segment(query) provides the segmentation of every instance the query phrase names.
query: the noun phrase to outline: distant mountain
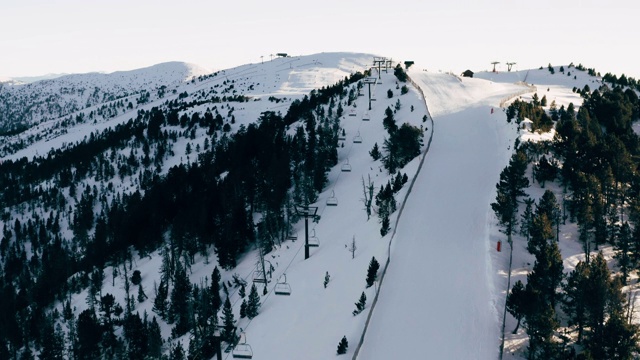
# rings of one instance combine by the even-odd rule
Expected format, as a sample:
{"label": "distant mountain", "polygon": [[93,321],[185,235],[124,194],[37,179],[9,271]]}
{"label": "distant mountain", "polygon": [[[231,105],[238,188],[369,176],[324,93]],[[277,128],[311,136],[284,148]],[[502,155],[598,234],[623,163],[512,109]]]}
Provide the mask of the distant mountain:
{"label": "distant mountain", "polygon": [[179,62],[168,62],[145,68],[128,71],[120,71],[108,74],[100,73],[73,74],[24,84],[17,83],[13,80],[12,86],[4,86],[0,91],[0,134],[28,128],[43,121],[54,119],[70,115],[79,110],[107,102],[156,91],[162,88],[174,87],[192,78],[209,73],[210,71],[196,65]]}

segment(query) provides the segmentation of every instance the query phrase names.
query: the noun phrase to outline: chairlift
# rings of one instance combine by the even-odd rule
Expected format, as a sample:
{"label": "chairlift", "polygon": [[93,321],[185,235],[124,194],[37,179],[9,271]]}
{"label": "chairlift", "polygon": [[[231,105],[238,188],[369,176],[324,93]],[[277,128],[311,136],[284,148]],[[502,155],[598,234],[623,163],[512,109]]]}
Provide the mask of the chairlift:
{"label": "chairlift", "polygon": [[246,342],[246,335],[243,331],[243,333],[241,333],[241,340],[243,340],[243,342],[236,345],[233,350],[232,353],[233,358],[250,359],[252,359],[253,355],[253,352],[251,346],[247,343]]}
{"label": "chairlift", "polygon": [[362,143],[362,136],[361,138],[359,131],[356,136],[353,139],[353,143]]}
{"label": "chairlift", "polygon": [[286,278],[286,273],[284,273],[281,278],[285,280],[280,280],[276,283],[275,287],[274,292],[277,295],[291,295],[291,286],[287,283]]}
{"label": "chairlift", "polygon": [[326,205],[329,206],[337,206],[338,204],[338,200],[336,196],[335,195],[334,191],[332,191],[331,195],[328,199],[327,197]]}
{"label": "chairlift", "polygon": [[348,158],[343,165],[341,167],[341,171],[344,172],[351,172],[352,168],[352,167],[349,163],[349,162]]}
{"label": "chairlift", "polygon": [[370,117],[368,112],[364,114],[362,120],[363,121],[370,121]]}
{"label": "chairlift", "polygon": [[312,235],[309,237],[308,244],[309,247],[319,247],[319,238],[316,236],[315,229],[312,229]]}
{"label": "chairlift", "polygon": [[357,114],[356,110],[355,109],[351,109],[349,112],[349,116],[356,116]]}
{"label": "chairlift", "polygon": [[266,278],[263,271],[261,270],[255,270],[253,273],[253,282],[256,283],[265,283],[265,278]]}
{"label": "chairlift", "polygon": [[340,129],[342,130],[338,132],[338,140],[346,140],[346,131],[345,133],[344,129]]}

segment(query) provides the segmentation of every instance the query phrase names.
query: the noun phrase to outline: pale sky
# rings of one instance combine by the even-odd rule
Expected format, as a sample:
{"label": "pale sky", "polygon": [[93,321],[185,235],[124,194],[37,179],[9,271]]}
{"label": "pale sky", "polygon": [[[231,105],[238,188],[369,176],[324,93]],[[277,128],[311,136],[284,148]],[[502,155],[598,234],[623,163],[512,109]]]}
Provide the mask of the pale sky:
{"label": "pale sky", "polygon": [[475,71],[489,69],[491,61],[509,62],[517,62],[516,69],[536,68],[548,65],[583,64],[603,73],[626,74],[640,80],[638,17],[640,13],[640,2],[636,0],[444,0],[433,1],[417,0],[394,1],[330,0],[308,1],[276,0],[0,0],[0,77],[32,76],[53,73],[109,72],[144,67],[167,61],[186,61],[211,69],[222,69],[270,59],[270,54],[285,52],[291,55],[307,55],[322,52],[364,52],[392,58],[399,61],[414,60],[419,67],[434,70],[461,72],[468,68]]}

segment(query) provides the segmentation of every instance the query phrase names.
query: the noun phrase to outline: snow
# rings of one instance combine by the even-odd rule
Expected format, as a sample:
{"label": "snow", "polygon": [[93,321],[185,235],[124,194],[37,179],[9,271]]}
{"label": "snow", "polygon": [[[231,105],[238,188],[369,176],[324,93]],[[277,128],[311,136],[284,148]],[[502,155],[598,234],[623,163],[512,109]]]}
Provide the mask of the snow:
{"label": "snow", "polygon": [[[345,335],[350,343],[346,358],[353,358],[367,320],[371,316],[357,359],[495,359],[498,353],[507,279],[508,251],[496,252],[495,243],[502,238],[489,204],[495,199],[495,186],[512,153],[516,137],[536,142],[551,134],[534,134],[507,122],[502,106],[518,96],[528,100],[534,94],[528,84],[535,84],[538,94],[566,107],[570,101],[579,106],[581,98],[570,89],[588,84],[594,90],[597,80],[571,68],[572,77],[558,73],[550,75],[547,69],[502,73],[477,73],[474,79],[416,70],[428,67],[415,64],[408,73],[423,91],[428,110],[419,90],[408,84],[409,93],[401,96],[391,71],[380,74],[383,82],[371,87],[376,100],[368,111],[367,86],[363,88],[365,96],[356,98],[356,107],[346,107],[340,124],[347,132],[343,147],[338,148],[339,164],[328,173],[329,182],[314,206],[318,206],[319,223],[309,222],[310,232],[320,239],[320,247],[310,249],[310,259],[304,260],[304,221],[295,225],[296,242],[287,241],[265,257],[275,270],[266,296],[261,297],[260,314],[252,320],[240,319],[236,325],[243,329],[256,359],[333,359],[339,340]],[[232,130],[256,120],[262,111],[286,111],[291,101],[371,66],[372,54],[326,53],[302,57],[282,58],[228,69],[199,83],[183,82],[175,88],[190,94],[232,81],[240,94],[252,97],[252,101],[235,105],[236,122]],[[425,146],[433,132],[433,140],[418,174],[422,154],[401,170],[410,180],[395,197],[403,208],[401,219],[396,211],[390,225],[397,230],[381,238],[379,220],[374,213],[368,221],[364,210],[362,182],[370,178],[377,190],[390,179],[378,161],[373,161],[368,153],[375,143],[382,147],[386,133],[381,123],[387,106],[392,107],[399,98],[403,107],[394,115],[399,125],[406,121],[425,130]],[[177,94],[153,100],[132,111],[93,125],[79,125],[53,140],[39,142],[7,158],[45,154],[49,149],[78,141],[91,132],[125,122],[137,112],[176,98]],[[149,299],[135,308],[137,312],[152,314],[153,284],[159,282],[160,255],[156,252],[145,258],[137,257],[128,273],[138,268],[142,273],[142,284]],[[569,268],[580,259],[581,250],[575,239],[575,226],[561,226],[561,251]],[[217,262],[212,250],[208,259],[197,256],[190,275],[192,283],[206,284]],[[524,279],[532,261],[521,239],[515,238],[513,280]],[[235,269],[221,272],[226,282],[236,273],[250,284],[258,255],[254,250],[240,259]],[[366,289],[365,278],[370,259],[375,256],[383,269],[390,258],[383,282]],[[112,285],[112,268],[106,268],[102,293],[112,293],[120,303],[124,297],[122,269]],[[508,334],[506,349],[517,356],[526,337],[522,330],[515,335]],[[273,294],[277,280],[285,273],[293,293],[287,297]],[[176,155],[165,162],[165,167],[187,160],[182,139],[175,147]],[[76,315],[86,307],[86,292],[72,296]],[[367,295],[367,306],[361,315],[351,315],[362,291]],[[241,299],[233,287],[229,294],[237,320]],[[326,206],[326,200],[334,194],[339,202],[337,207]],[[163,337],[169,338],[171,326],[161,321]],[[530,191],[535,199],[545,191],[536,185]],[[507,333],[515,326],[515,319],[507,316]],[[347,160],[353,171],[341,173],[340,168]],[[348,250],[353,238],[356,243],[355,259]],[[326,271],[332,277],[326,289],[322,286]],[[423,115],[431,114],[434,124],[422,121]],[[279,103],[268,101],[270,96],[287,99]],[[177,340],[187,349],[188,335]],[[376,306],[371,311],[376,290],[380,289]],[[356,134],[364,140],[359,144],[352,142]],[[390,88],[395,95],[390,100],[385,94]],[[202,133],[191,144],[201,144]],[[415,178],[410,197],[406,194]],[[557,194],[561,190],[548,184]]]}

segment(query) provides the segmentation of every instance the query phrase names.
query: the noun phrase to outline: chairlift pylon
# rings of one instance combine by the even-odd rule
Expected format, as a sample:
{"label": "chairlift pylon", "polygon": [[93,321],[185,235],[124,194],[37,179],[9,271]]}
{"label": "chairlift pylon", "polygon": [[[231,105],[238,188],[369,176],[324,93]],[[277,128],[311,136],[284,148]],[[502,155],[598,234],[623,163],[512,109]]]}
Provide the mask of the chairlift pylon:
{"label": "chairlift pylon", "polygon": [[331,196],[328,199],[327,197],[326,205],[329,206],[337,206],[338,204],[338,200],[336,196],[335,195],[334,191],[332,190]]}
{"label": "chairlift pylon", "polygon": [[286,277],[286,273],[284,273],[280,279],[276,284],[275,286],[274,293],[277,295],[291,295],[291,287],[287,282]]}

